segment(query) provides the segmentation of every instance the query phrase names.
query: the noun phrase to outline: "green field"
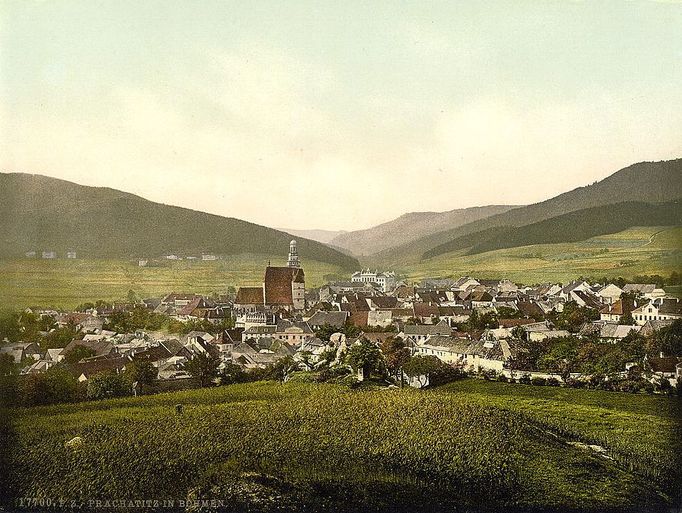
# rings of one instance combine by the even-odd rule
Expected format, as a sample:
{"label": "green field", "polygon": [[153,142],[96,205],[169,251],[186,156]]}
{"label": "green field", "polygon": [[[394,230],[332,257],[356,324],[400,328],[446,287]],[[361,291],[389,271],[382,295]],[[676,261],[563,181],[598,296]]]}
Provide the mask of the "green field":
{"label": "green field", "polygon": [[[261,284],[267,261],[282,263],[282,256],[252,255],[237,255],[217,262],[164,261],[162,267],[138,267],[137,262],[116,260],[0,260],[0,307],[20,308],[34,306],[70,308],[86,301],[124,299],[131,288],[140,297],[156,296],[171,292],[223,293],[231,286]],[[399,274],[410,281],[428,277],[456,277],[471,275],[481,278],[506,278],[525,284],[552,281],[565,282],[580,276],[621,276],[628,278],[643,274],[669,275],[673,270],[682,270],[682,228],[659,227],[655,228],[633,228],[616,234],[597,237],[580,243],[540,245],[501,250],[470,256],[457,252],[396,269]],[[304,260],[307,287],[322,285],[328,277],[348,278],[348,273],[333,265]]]}
{"label": "green field", "polygon": [[[432,391],[382,389],[354,391],[335,385],[256,383],[136,398],[14,410],[0,417],[5,419],[3,466],[9,470],[0,477],[0,496],[49,498],[80,502],[85,498],[226,499],[236,510],[265,511],[442,511],[515,509],[568,511],[649,510],[678,504],[680,461],[682,450],[682,405],[672,398],[464,380]],[[74,436],[83,437],[83,445],[74,449],[63,445]],[[574,443],[603,445],[607,452],[603,455]],[[183,413],[176,413],[175,404],[185,405]]]}
{"label": "green field", "polygon": [[491,279],[507,278],[520,283],[565,282],[580,276],[600,277],[605,276],[630,278],[637,275],[656,274],[667,276],[682,269],[682,227],[637,227],[614,234],[601,236],[574,243],[534,245],[493,251],[475,255],[465,255],[466,249],[394,269],[412,281],[428,277],[459,277],[465,275]]}
{"label": "green field", "polygon": [[[284,265],[281,256],[253,255],[230,256],[215,262],[187,261],[165,261],[161,267],[139,267],[136,261],[110,260],[0,260],[0,307],[21,308],[32,306],[71,308],[83,302],[100,299],[109,300],[120,300],[126,298],[129,290],[134,290],[139,297],[159,296],[171,292],[193,292],[205,294],[217,293],[224,294],[230,286],[255,285],[262,283],[265,267],[270,260],[275,265]],[[319,286],[325,282],[325,276],[341,272],[337,266],[311,261],[304,261],[307,287]]]}

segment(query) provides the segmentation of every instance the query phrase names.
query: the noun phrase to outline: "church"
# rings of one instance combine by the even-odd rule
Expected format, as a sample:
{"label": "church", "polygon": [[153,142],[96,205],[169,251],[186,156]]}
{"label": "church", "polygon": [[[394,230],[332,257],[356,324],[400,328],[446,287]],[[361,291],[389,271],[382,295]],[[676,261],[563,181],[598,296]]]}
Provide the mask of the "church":
{"label": "church", "polygon": [[239,287],[235,301],[235,309],[245,311],[253,311],[267,309],[273,311],[284,309],[290,311],[305,309],[305,275],[300,263],[296,240],[291,240],[287,265],[282,267],[268,265],[265,270],[265,274],[262,287]]}

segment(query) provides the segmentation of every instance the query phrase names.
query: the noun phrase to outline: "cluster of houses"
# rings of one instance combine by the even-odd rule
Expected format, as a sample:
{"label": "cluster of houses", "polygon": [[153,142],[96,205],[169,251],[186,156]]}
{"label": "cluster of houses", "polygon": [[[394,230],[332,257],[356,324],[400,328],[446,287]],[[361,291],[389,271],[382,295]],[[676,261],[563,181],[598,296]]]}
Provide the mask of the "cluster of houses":
{"label": "cluster of houses", "polygon": [[[147,360],[157,368],[159,380],[181,380],[189,377],[184,364],[198,354],[208,352],[219,358],[221,367],[236,363],[245,369],[262,368],[290,355],[305,368],[314,369],[323,359],[337,361],[348,347],[364,338],[378,345],[389,337],[399,336],[407,343],[413,355],[433,355],[447,363],[472,371],[511,372],[509,364],[519,352],[519,340],[537,341],[570,335],[567,331],[556,329],[546,318],[551,312],[561,312],[568,302],[598,310],[601,319],[583,324],[577,336],[588,336],[606,343],[615,343],[634,331],[646,336],[682,317],[682,303],[652,284],[630,284],[620,288],[613,284],[591,284],[585,281],[535,286],[520,286],[508,280],[478,280],[468,276],[457,279],[424,280],[418,285],[397,281],[393,273],[364,270],[353,274],[350,281],[329,283],[317,289],[305,290],[305,275],[298,256],[296,241],[291,241],[287,266],[267,266],[261,286],[240,287],[232,297],[209,298],[194,294],[170,294],[162,298],[144,300],[136,305],[122,305],[71,313],[38,310],[39,315],[51,315],[62,325],[76,325],[80,335],[64,348],[43,351],[35,344],[14,344],[1,346],[0,351],[10,353],[17,362],[28,362],[22,372],[26,374],[41,372],[62,361],[67,353],[78,345],[86,346],[93,354],[70,366],[80,381],[106,370],[123,371],[132,360]],[[143,307],[182,322],[198,320],[218,325],[228,319],[234,328],[221,330],[215,335],[202,331],[193,331],[183,337],[151,332],[115,333],[103,329],[107,318],[116,311]],[[661,376],[676,379],[682,375],[682,365],[678,357],[650,358],[650,369]],[[457,329],[475,313],[480,318],[491,312],[495,324],[464,332]],[[356,337],[346,337],[347,326],[355,327]],[[331,336],[323,340],[316,335],[321,329]],[[624,316],[632,321],[628,324],[621,324]],[[378,283],[367,278],[382,278]]]}
{"label": "cluster of houses", "polygon": [[[39,253],[33,250],[25,252],[25,258],[36,258],[40,255],[41,259],[57,259],[58,255],[56,251],[49,250],[43,251]],[[68,259],[77,259],[77,251],[70,250],[65,253],[65,257]]]}

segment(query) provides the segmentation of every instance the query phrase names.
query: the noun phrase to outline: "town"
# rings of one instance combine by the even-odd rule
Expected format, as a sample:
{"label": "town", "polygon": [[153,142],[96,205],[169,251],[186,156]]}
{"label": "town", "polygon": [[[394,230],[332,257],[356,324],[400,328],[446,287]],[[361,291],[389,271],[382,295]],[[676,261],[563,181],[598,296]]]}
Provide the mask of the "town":
{"label": "town", "polygon": [[[263,379],[332,381],[355,386],[371,379],[395,386],[410,385],[419,388],[442,383],[465,375],[524,384],[595,388],[633,392],[679,393],[682,380],[682,303],[654,283],[590,283],[583,279],[564,284],[520,285],[507,280],[484,280],[467,276],[456,279],[427,279],[418,284],[408,284],[390,271],[363,270],[353,273],[348,281],[329,283],[312,291],[305,288],[305,274],[295,241],[291,241],[286,266],[267,265],[261,287],[239,287],[235,293],[213,297],[173,292],[161,298],[130,299],[122,303],[89,302],[70,312],[31,308],[3,320],[4,339],[0,348],[1,374],[16,376],[10,391],[21,405],[133,395]],[[63,397],[50,379],[70,381],[78,392]]]}

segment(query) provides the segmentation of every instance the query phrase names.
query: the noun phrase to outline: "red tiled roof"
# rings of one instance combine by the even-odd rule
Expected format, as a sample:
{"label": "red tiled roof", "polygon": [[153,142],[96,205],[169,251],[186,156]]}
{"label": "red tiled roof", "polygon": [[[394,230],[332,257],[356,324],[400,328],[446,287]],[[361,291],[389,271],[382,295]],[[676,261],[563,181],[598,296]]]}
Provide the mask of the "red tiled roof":
{"label": "red tiled roof", "polygon": [[255,304],[262,305],[264,304],[263,291],[262,287],[239,287],[235,301],[236,304]]}
{"label": "red tiled roof", "polygon": [[265,284],[265,305],[289,305],[293,304],[292,289],[292,282],[304,283],[304,272],[302,268],[284,267],[275,267],[267,266],[264,280]]}
{"label": "red tiled roof", "polygon": [[351,313],[349,319],[350,323],[357,327],[366,327],[368,324],[368,311],[357,311]]}
{"label": "red tiled roof", "polygon": [[431,305],[424,303],[415,303],[413,306],[414,313],[414,317],[420,318],[436,316],[439,316],[439,309],[437,305]]}

